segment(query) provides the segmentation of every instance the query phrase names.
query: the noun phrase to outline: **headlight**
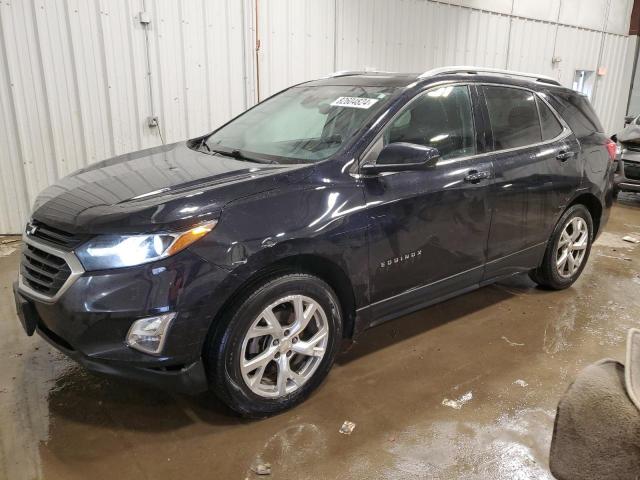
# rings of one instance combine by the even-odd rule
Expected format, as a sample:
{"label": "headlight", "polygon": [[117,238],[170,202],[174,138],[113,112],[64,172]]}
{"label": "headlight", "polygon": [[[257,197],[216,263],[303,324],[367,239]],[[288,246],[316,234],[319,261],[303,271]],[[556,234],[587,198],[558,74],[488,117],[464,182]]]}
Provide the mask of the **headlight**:
{"label": "headlight", "polygon": [[135,235],[107,235],[99,236],[87,242],[76,250],[76,254],[86,270],[96,270],[118,268],[138,265],[158,260],[176,254],[204,236],[214,228],[217,222],[212,221],[181,232]]}

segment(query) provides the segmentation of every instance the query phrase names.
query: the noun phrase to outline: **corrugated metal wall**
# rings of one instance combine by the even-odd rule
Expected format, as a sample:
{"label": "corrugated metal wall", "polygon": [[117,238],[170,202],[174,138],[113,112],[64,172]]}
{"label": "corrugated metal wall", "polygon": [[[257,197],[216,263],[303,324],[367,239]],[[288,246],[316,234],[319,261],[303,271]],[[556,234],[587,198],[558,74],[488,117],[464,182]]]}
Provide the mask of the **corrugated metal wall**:
{"label": "corrugated metal wall", "polygon": [[[559,79],[570,87],[575,69],[596,70],[598,66],[608,67],[607,75],[598,79],[595,106],[609,132],[621,126],[629,87],[635,40],[626,37],[632,0],[449,0],[39,0],[0,1],[0,232],[20,232],[34,197],[41,189],[75,169],[111,156],[160,144],[159,131],[146,125],[150,114],[157,115],[166,143],[202,134],[253,104],[259,93],[261,99],[292,84],[340,70],[374,69],[418,72],[442,65],[469,64],[543,72]],[[146,32],[137,15],[145,8],[152,18]],[[563,59],[554,67],[550,61],[554,56]],[[261,44],[255,55],[256,31]]]}
{"label": "corrugated metal wall", "polygon": [[504,68],[508,42],[509,19],[504,15],[440,3],[416,0],[411,1],[401,0],[393,2],[382,0],[340,0],[338,4],[338,16],[337,70],[345,70],[370,68],[379,70],[421,72],[436,66],[476,64],[491,67]]}
{"label": "corrugated metal wall", "polygon": [[604,81],[598,83],[594,106],[599,115],[601,120],[607,131],[613,133],[624,126],[624,117],[626,113],[632,77],[634,60],[636,49],[637,36],[627,37],[616,35],[605,34],[602,55],[603,60],[602,64],[608,68],[608,73]]}
{"label": "corrugated metal wall", "polygon": [[[612,31],[621,30],[620,19],[608,23],[606,14],[600,18],[600,30],[585,28],[543,20],[525,18],[507,13],[500,13],[441,2],[420,0],[399,0],[392,2],[381,0],[338,0],[336,62],[338,70],[376,69],[394,71],[421,71],[447,65],[478,65],[544,73],[558,79],[563,85],[571,87],[576,69],[597,70],[599,66],[608,68],[606,75],[598,78],[594,104],[608,132],[613,132],[622,126],[631,78],[635,38],[602,30],[604,21]],[[556,10],[561,19],[569,21],[567,8],[560,8],[565,2],[540,1],[540,5],[549,4],[549,8],[540,12]],[[574,15],[590,8],[598,12],[594,5],[598,0],[575,5]],[[616,2],[617,10],[628,11],[629,2],[623,0]],[[590,17],[581,20],[592,27],[599,19]],[[551,60],[555,56],[562,60],[554,66]],[[524,10],[525,3],[511,4]],[[599,63],[601,45],[603,58]]]}
{"label": "corrugated metal wall", "polygon": [[263,0],[258,3],[258,27],[260,42],[259,57],[259,87],[261,100],[289,86],[306,80],[320,77],[334,71],[335,2],[324,0]]}
{"label": "corrugated metal wall", "polygon": [[37,193],[60,177],[89,164],[112,156],[160,144],[158,128],[148,128],[147,119],[152,114],[149,90],[147,57],[150,59],[154,114],[158,117],[165,142],[173,142],[204,133],[244,110],[253,100],[253,68],[245,53],[249,42],[253,42],[251,2],[243,0],[155,0],[146,2],[146,11],[150,14],[148,56],[145,30],[137,15],[145,9],[144,0],[16,0],[0,3],[0,190],[0,232],[20,232]]}

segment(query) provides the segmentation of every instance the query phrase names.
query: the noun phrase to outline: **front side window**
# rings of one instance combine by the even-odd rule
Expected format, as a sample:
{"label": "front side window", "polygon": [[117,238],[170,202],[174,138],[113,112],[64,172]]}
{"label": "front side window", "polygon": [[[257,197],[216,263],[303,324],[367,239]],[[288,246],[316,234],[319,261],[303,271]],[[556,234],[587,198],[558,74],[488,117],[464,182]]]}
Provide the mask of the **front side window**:
{"label": "front side window", "polygon": [[486,86],[483,89],[488,110],[495,150],[502,150],[536,144],[542,142],[542,136],[535,95],[529,91],[515,88]]}
{"label": "front side window", "polygon": [[441,86],[424,94],[418,98],[388,126],[383,136],[384,145],[391,143],[404,142],[437,148],[442,158],[453,158],[475,154],[476,150],[471,101],[468,86]]}
{"label": "front side window", "polygon": [[250,160],[283,163],[306,163],[327,159],[341,150],[367,122],[382,111],[397,91],[396,87],[323,85],[294,87],[264,101],[207,137],[205,149]]}

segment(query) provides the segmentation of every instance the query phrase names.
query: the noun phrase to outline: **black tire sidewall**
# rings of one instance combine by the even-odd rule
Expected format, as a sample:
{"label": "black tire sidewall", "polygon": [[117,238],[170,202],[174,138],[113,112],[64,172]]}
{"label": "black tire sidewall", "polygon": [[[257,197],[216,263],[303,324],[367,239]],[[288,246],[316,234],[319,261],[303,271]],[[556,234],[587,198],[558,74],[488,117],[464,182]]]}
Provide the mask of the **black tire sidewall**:
{"label": "black tire sidewall", "polygon": [[[260,418],[271,415],[290,408],[306,399],[322,382],[331,368],[340,347],[342,336],[342,315],[338,300],[332,289],[322,280],[314,276],[306,274],[288,274],[264,282],[250,292],[239,302],[223,328],[219,333],[211,338],[210,373],[213,377],[213,389],[229,407],[243,416]],[[307,296],[318,302],[326,314],[329,330],[329,341],[323,359],[311,378],[300,388],[288,395],[275,399],[261,397],[250,390],[243,380],[238,359],[241,355],[242,344],[247,331],[255,319],[265,307],[282,297],[299,294]]]}
{"label": "black tire sidewall", "polygon": [[[572,285],[580,276],[586,265],[589,258],[594,235],[593,222],[592,218],[587,208],[580,203],[569,208],[562,216],[558,222],[548,245],[541,271],[541,276],[542,284],[554,289],[563,289]],[[558,272],[555,263],[555,255],[561,234],[569,221],[578,216],[584,219],[588,228],[588,244],[586,248],[585,255],[579,268],[571,277],[567,278],[561,277]]]}

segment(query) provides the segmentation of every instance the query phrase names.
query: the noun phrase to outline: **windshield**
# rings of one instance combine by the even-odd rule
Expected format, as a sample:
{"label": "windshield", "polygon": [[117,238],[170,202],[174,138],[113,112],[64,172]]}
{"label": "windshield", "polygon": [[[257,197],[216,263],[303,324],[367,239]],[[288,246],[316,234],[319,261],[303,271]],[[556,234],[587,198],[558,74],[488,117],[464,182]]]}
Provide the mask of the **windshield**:
{"label": "windshield", "polygon": [[213,152],[229,154],[242,159],[283,163],[313,162],[326,159],[337,153],[367,121],[383,109],[397,89],[389,87],[345,86],[301,86],[289,89],[263,102],[212,134],[204,143],[204,147]]}

